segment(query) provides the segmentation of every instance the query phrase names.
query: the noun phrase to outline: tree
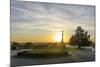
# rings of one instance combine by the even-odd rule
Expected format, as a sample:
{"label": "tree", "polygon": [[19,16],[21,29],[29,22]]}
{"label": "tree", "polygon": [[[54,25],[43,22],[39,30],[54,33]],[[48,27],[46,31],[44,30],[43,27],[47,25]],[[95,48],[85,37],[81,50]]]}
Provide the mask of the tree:
{"label": "tree", "polygon": [[15,42],[11,43],[14,45],[19,45],[19,43]]}
{"label": "tree", "polygon": [[81,28],[83,27],[80,26],[79,25],[75,31],[75,34],[71,36],[69,43],[69,44],[73,45],[77,45],[79,49],[80,48],[85,47],[87,46],[90,46],[92,41],[90,40],[90,36],[87,31],[83,31],[85,30]]}
{"label": "tree", "polygon": [[32,48],[33,44],[34,43],[28,42],[26,43],[25,43],[24,47],[27,49]]}
{"label": "tree", "polygon": [[11,42],[11,50],[16,50],[19,44],[20,43],[15,42]]}

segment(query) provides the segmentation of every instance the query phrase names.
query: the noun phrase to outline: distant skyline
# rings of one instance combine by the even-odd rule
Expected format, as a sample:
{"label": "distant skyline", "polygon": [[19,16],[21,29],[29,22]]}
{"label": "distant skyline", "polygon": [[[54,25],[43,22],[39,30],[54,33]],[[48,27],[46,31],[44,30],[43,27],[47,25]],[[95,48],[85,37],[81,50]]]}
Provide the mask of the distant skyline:
{"label": "distant skyline", "polygon": [[94,37],[95,33],[95,6],[87,5],[81,5],[65,4],[50,3],[34,2],[17,1],[11,1],[11,41],[22,42],[55,42],[54,37],[55,35],[63,30],[64,32],[64,42],[68,42],[70,37],[71,37],[72,33],[73,35],[75,31],[78,25],[79,26],[80,26],[87,31],[91,36],[91,38],[94,42],[95,35]]}

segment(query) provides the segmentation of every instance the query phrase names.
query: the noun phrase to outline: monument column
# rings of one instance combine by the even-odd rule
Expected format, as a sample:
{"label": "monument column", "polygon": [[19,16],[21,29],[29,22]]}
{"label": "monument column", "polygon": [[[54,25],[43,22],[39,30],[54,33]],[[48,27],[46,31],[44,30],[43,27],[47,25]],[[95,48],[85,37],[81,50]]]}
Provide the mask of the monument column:
{"label": "monument column", "polygon": [[62,45],[63,43],[63,29],[62,31]]}

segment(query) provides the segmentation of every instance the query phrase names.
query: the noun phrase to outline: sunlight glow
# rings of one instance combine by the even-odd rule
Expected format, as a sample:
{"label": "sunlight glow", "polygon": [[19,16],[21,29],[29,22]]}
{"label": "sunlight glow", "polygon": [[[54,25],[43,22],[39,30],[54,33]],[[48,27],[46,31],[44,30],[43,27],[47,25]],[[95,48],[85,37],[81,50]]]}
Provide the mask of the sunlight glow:
{"label": "sunlight glow", "polygon": [[57,33],[56,35],[55,33],[54,40],[57,42],[61,42],[62,38],[62,37],[61,33]]}

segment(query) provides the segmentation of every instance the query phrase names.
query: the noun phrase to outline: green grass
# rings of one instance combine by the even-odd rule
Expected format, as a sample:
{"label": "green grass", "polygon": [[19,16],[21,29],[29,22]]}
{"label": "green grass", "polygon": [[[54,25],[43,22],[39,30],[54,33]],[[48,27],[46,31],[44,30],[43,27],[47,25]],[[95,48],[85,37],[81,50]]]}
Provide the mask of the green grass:
{"label": "green grass", "polygon": [[33,53],[38,53],[36,54],[45,53],[49,54],[52,53],[63,53],[63,49],[59,48],[35,48],[37,49],[33,49],[32,52]]}
{"label": "green grass", "polygon": [[77,48],[72,48],[66,47],[65,50],[70,51],[74,51],[79,49]]}
{"label": "green grass", "polygon": [[29,51],[24,51],[20,53],[19,52],[19,56],[30,57],[54,57],[55,55],[55,57],[59,56],[68,55],[68,52],[64,50],[66,49],[61,48],[51,47],[47,47],[37,48],[33,47],[33,49]]}

